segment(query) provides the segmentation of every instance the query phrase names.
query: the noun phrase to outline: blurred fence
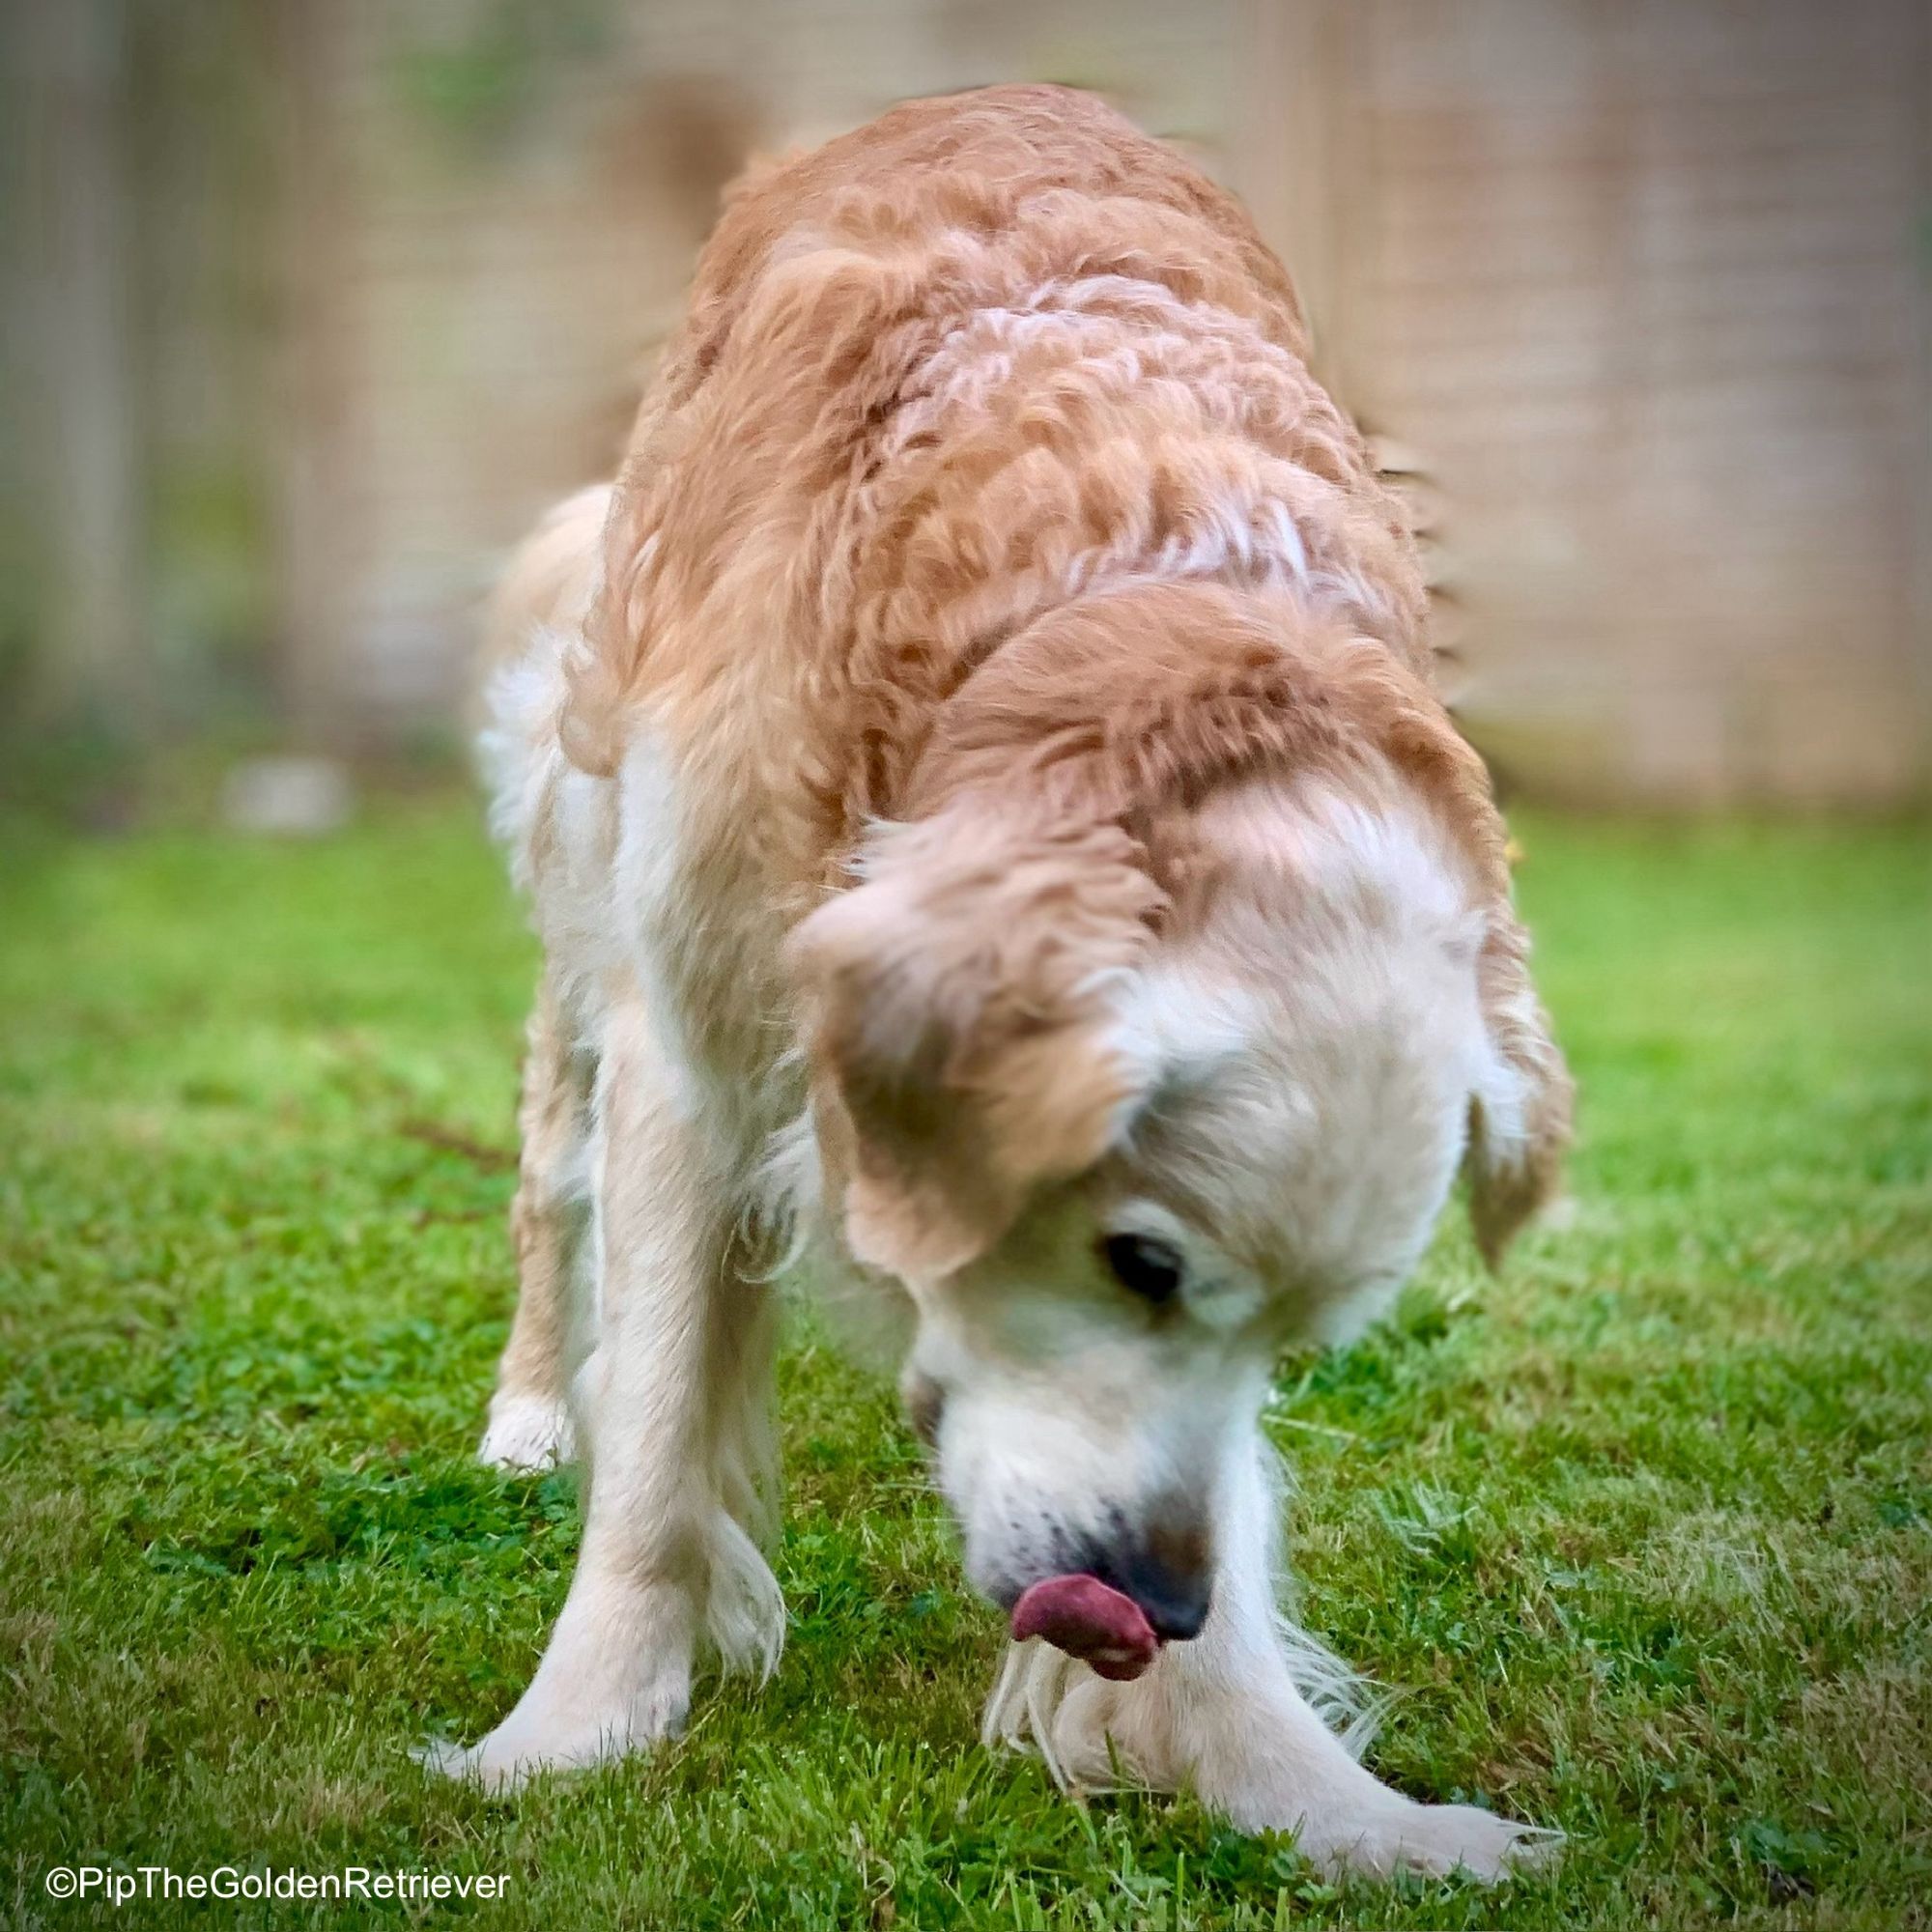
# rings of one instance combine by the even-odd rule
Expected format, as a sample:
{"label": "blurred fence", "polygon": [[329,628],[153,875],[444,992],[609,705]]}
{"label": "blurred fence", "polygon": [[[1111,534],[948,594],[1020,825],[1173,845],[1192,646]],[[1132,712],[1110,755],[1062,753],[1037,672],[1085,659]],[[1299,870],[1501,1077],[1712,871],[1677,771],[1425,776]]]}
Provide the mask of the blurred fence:
{"label": "blurred fence", "polygon": [[1896,801],[1921,791],[1932,710],[1927,284],[1932,180],[1932,14],[1913,0],[30,0],[0,14],[5,81],[5,412],[0,428],[0,702],[29,721],[89,713],[139,733],[252,715],[309,744],[393,742],[457,714],[476,600],[499,551],[551,497],[610,469],[652,342],[666,327],[723,184],[749,151],[827,134],[905,95],[1012,77],[1096,85],[1235,183],[1304,283],[1326,374],[1416,481],[1435,526],[1471,729],[1510,774],[1540,792],[1606,801]]}

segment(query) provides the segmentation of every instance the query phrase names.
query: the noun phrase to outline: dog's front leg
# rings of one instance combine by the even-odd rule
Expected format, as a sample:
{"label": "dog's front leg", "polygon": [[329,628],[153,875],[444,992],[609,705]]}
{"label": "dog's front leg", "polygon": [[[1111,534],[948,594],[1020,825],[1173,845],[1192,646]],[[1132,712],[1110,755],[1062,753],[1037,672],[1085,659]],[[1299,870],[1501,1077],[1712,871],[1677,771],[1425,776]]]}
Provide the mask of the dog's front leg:
{"label": "dog's front leg", "polygon": [[1303,1853],[1324,1873],[1464,1870],[1486,1880],[1543,1856],[1557,1838],[1473,1806],[1427,1804],[1408,1799],[1375,1777],[1316,1710],[1301,1687],[1312,1677],[1328,1677],[1346,1689],[1349,1675],[1333,1658],[1285,1624],[1274,1601],[1275,1499],[1264,1448],[1257,1437],[1228,1470],[1220,1510],[1220,1552],[1211,1609],[1198,1638],[1166,1646],[1151,1668],[1135,1682],[1111,1683],[1036,1641],[1012,1650],[985,1716],[988,1742],[1037,1742],[1062,1782],[1104,1788],[1122,1768],[1156,1790],[1191,1789],[1243,1831],[1293,1831]]}
{"label": "dog's front leg", "polygon": [[724,1645],[773,1660],[783,1622],[776,1586],[742,1523],[742,1417],[767,1397],[745,1380],[767,1374],[764,1290],[729,1269],[735,1160],[690,1092],[688,1076],[661,1044],[641,1004],[618,1009],[607,1025],[597,1083],[593,1166],[600,1283],[598,1345],[579,1376],[578,1407],[588,1487],[582,1546],[566,1602],[536,1675],[514,1710],[479,1746],[444,1756],[443,1768],[502,1787],[540,1768],[582,1766],[644,1746],[678,1729],[687,1710],[695,1650],[707,1619]]}

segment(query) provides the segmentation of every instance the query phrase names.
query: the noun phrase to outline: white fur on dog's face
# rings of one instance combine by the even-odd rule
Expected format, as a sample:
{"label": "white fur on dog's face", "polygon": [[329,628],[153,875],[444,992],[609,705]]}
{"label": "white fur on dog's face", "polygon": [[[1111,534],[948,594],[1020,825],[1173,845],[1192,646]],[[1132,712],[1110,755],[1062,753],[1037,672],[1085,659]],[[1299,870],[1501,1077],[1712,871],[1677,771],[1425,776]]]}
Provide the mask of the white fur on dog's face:
{"label": "white fur on dog's face", "polygon": [[[1496,1079],[1478,1006],[1474,959],[1479,936],[1451,876],[1423,838],[1336,807],[1294,852],[1274,845],[1252,893],[1222,893],[1213,917],[1183,941],[1164,944],[1122,991],[1111,1046],[1130,1066],[1136,1100],[1117,1143],[1088,1173],[1040,1192],[989,1250],[960,1269],[910,1285],[920,1317],[908,1369],[909,1401],[933,1441],[938,1478],[963,1528],[971,1580],[1005,1605],[1038,1577],[1085,1569],[1173,1611],[1179,1635],[1206,1601],[1222,1473],[1251,1427],[1276,1352],[1290,1340],[1345,1338],[1382,1309],[1426,1245],[1463,1156],[1472,1098]],[[1180,1286],[1156,1307],[1120,1280],[1107,1259],[1110,1236],[1153,1239],[1181,1262]]]}
{"label": "white fur on dog's face", "polygon": [[[1007,1607],[1037,1579],[1078,1570],[1102,1576],[1140,1600],[1170,1599],[1167,1621],[1189,1624],[1188,1601],[1202,1606],[1211,1568],[1212,1492],[1231,1432],[1248,1423],[1266,1365],[1251,1331],[1264,1301],[1258,1286],[1219,1267],[1162,1306],[1154,1307],[1120,1284],[1102,1257],[1107,1232],[1121,1226],[1183,1231],[1150,1200],[1128,1201],[1106,1212],[1086,1187],[1073,1187],[1032,1208],[994,1251],[951,1279],[915,1291],[920,1316],[906,1380],[932,1441],[936,1474],[965,1536],[967,1573],[977,1588]],[[1214,1253],[1205,1242],[1187,1241],[1204,1263]]]}

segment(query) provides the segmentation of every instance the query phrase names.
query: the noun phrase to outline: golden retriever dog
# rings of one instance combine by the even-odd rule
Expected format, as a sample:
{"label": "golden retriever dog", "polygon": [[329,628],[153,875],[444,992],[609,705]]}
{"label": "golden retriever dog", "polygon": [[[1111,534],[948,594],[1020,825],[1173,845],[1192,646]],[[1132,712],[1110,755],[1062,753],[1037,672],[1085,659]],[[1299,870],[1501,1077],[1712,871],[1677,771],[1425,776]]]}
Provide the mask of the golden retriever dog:
{"label": "golden retriever dog", "polygon": [[527,1059],[515,1233],[523,1293],[482,1453],[506,1467],[582,1456],[587,1510],[576,1576],[534,1680],[494,1731],[441,1762],[494,1786],[650,1747],[685,1719],[696,1661],[771,1670],[785,1620],[771,1569],[773,1273],[795,1254],[861,1285],[882,1331],[902,1322],[905,1404],[960,1529],[970,1581],[1009,1614],[1012,1641],[985,1712],[987,1740],[1031,1744],[1066,1785],[1188,1786],[1244,1829],[1286,1829],[1323,1869],[1501,1872],[1549,1838],[1479,1808],[1419,1804],[1378,1782],[1334,1727],[1350,1679],[1277,1605],[1279,1493],[1258,1417],[1284,1345],[1350,1336],[1389,1303],[1463,1174],[1480,1244],[1492,1260],[1552,1184],[1567,1131],[1570,1085],[1530,982],[1487,773],[1432,691],[1425,586],[1404,520],[1347,418],[1313,378],[1292,286],[1231,197],[1092,98],[1019,86],[919,102],[748,180],[729,198],[614,482],[564,504],[527,546],[503,592],[488,749],[498,817],[547,952]]}

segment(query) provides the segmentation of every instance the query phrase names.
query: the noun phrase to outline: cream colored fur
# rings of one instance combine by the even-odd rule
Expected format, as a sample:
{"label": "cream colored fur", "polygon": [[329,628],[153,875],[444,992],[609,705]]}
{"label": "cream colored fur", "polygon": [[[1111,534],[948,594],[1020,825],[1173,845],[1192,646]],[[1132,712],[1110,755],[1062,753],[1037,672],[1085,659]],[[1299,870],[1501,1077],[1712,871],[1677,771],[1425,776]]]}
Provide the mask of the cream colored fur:
{"label": "cream colored fur", "polygon": [[[539,1671],[512,1712],[446,1767],[497,1785],[648,1745],[682,1722],[698,1652],[769,1671],[784,1613],[759,1544],[771,1526],[771,1273],[786,1258],[854,1285],[872,1327],[904,1339],[904,1385],[979,1587],[1004,1605],[1037,1578],[1109,1561],[1211,1598],[1138,1682],[1117,1685],[1037,1644],[1010,1652],[987,1709],[987,1738],[1036,1746],[1065,1783],[1190,1784],[1242,1827],[1293,1829],[1323,1868],[1502,1871],[1542,1840],[1484,1810],[1415,1804],[1374,1779],[1343,1738],[1348,1674],[1278,1607],[1278,1495],[1257,1422],[1278,1348],[1370,1321],[1419,1256],[1460,1169],[1492,1257],[1551,1185],[1568,1125],[1568,1082],[1528,981],[1487,778],[1434,696],[1416,558],[1354,432],[1309,374],[1293,291],[1232,201],[1094,100],[1047,88],[924,101],[751,181],[730,202],[616,484],[563,505],[512,570],[499,608],[486,767],[547,955],[526,1064],[516,1232],[523,1290],[483,1451],[521,1467],[580,1452],[588,1489],[579,1570]],[[1129,1237],[1177,1258],[1179,1288],[1158,1307],[1125,1288],[1107,1258]]]}

